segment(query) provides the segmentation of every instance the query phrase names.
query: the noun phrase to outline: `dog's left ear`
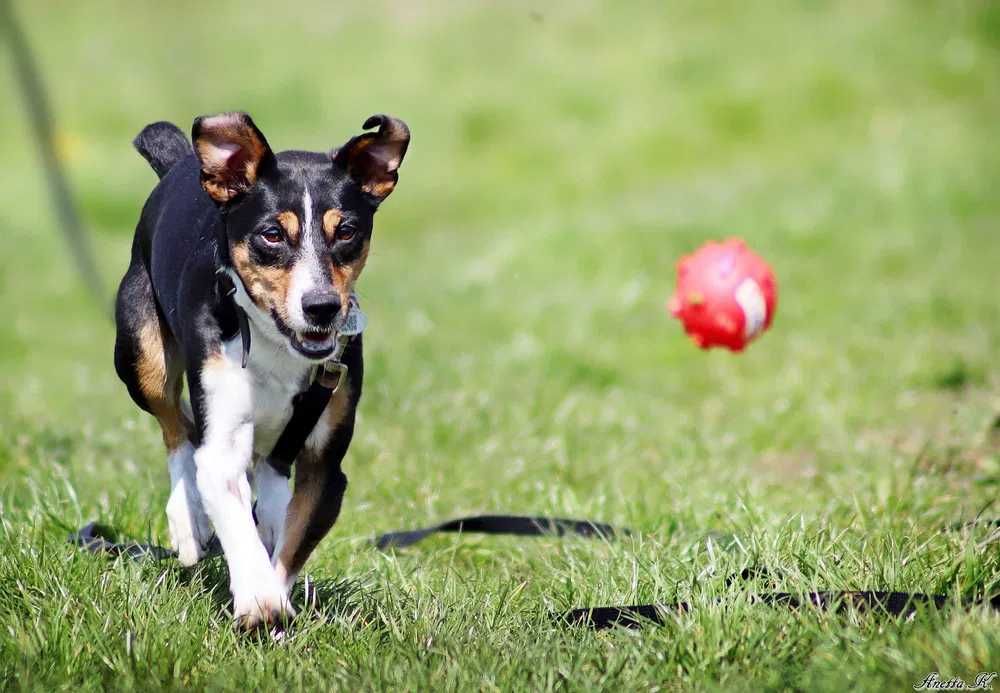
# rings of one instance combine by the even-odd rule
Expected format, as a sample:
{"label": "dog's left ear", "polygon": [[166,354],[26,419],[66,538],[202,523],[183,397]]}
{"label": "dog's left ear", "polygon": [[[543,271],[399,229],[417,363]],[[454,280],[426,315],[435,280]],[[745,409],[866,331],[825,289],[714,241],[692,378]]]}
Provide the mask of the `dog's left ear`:
{"label": "dog's left ear", "polygon": [[373,202],[377,205],[391,193],[398,179],[398,169],[406,153],[410,139],[410,130],[403,121],[387,115],[380,114],[369,117],[363,125],[363,129],[379,128],[376,132],[370,132],[354,137],[338,149],[331,152],[334,162],[344,167],[365,193],[369,195]]}
{"label": "dog's left ear", "polygon": [[264,136],[246,113],[233,112],[196,118],[192,127],[192,141],[201,166],[201,178],[203,189],[219,204],[225,203],[254,186],[263,166],[273,160],[274,156]]}

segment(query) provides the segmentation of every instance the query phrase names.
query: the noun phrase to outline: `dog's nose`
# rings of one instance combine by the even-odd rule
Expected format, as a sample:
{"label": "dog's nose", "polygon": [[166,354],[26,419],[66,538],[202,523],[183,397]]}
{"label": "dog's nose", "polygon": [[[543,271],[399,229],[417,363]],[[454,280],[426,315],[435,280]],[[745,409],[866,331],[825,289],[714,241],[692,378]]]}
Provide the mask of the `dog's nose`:
{"label": "dog's nose", "polygon": [[311,322],[318,325],[328,325],[333,321],[341,309],[341,303],[339,295],[335,292],[323,291],[314,291],[304,294],[302,300],[302,307],[305,317]]}

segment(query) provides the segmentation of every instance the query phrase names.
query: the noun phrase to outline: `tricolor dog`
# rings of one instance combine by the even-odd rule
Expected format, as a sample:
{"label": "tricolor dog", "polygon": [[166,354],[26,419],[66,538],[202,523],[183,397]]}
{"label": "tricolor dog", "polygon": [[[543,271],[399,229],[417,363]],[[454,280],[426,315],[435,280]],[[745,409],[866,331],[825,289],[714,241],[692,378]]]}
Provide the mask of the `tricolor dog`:
{"label": "tricolor dog", "polygon": [[[183,565],[197,563],[214,533],[228,562],[236,621],[247,628],[291,616],[288,593],[305,561],[336,520],[347,483],[340,465],[351,441],[363,377],[361,328],[364,322],[353,291],[367,259],[376,209],[393,190],[411,136],[404,122],[382,114],[368,119],[363,132],[330,153],[291,151],[275,153],[249,116],[243,113],[228,113],[195,119],[190,143],[172,123],[149,124],[133,142],[161,178],[143,207],[134,238],[131,262],[117,293],[115,367],[135,403],[158,419],[166,448],[171,487],[167,510],[171,542]],[[301,402],[312,402],[314,413],[299,415]],[[288,469],[294,460],[294,490],[289,489]],[[292,459],[275,461],[279,448]],[[181,395],[186,380],[190,404]]]}

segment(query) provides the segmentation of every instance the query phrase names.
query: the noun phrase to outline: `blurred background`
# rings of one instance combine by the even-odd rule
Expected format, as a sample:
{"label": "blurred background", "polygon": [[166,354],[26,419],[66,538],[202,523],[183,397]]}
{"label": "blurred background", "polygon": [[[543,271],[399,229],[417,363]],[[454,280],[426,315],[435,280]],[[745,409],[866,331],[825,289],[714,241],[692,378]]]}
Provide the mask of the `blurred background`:
{"label": "blurred background", "polygon": [[[830,681],[906,690],[932,670],[968,677],[997,669],[997,628],[984,611],[958,609],[903,622],[790,615],[749,605],[747,589],[904,589],[980,598],[998,592],[996,530],[939,531],[980,514],[995,518],[1000,478],[1000,4],[989,0],[520,2],[24,2],[13,3],[46,81],[57,127],[54,140],[95,248],[106,298],[88,295],[54,213],[6,44],[0,55],[0,682],[42,689],[104,687],[386,689],[694,688],[844,690]],[[344,467],[350,483],[340,520],[306,567],[334,607],[296,622],[296,636],[279,648],[258,648],[231,632],[224,572],[216,560],[188,572],[169,564],[109,565],[66,545],[66,532],[96,518],[127,535],[166,544],[167,477],[158,428],[130,400],[113,372],[110,296],[126,266],[135,222],[156,177],[129,142],[146,123],[166,118],[187,131],[195,115],[248,110],[275,148],[330,149],[358,132],[368,115],[385,111],[407,120],[414,136],[396,190],[377,215],[373,250],[358,290],[368,317],[365,388],[358,428]],[[742,355],[697,350],[665,311],[678,258],[706,241],[741,235],[778,273],[779,299],[774,326]],[[592,518],[637,530],[623,542],[436,537],[397,556],[370,548],[373,534],[482,511]],[[562,629],[545,615],[578,606],[678,600],[700,604],[693,614],[637,637]],[[779,581],[728,584],[747,564],[778,568]]]}
{"label": "blurred background", "polygon": [[[887,2],[845,2],[299,3],[289,7],[235,3],[14,2],[49,89],[57,127],[57,144],[98,256],[107,304],[88,296],[58,228],[7,51],[0,69],[3,249],[0,265],[0,474],[14,508],[54,485],[63,521],[97,514],[162,533],[165,471],[155,424],[133,406],[113,372],[110,296],[126,266],[135,220],[156,178],[129,143],[145,123],[167,118],[187,130],[194,116],[236,108],[250,112],[275,148],[329,149],[357,133],[368,115],[385,111],[407,120],[414,135],[397,190],[378,215],[373,253],[359,291],[372,324],[366,337],[367,381],[359,431],[346,468],[353,481],[340,530],[348,533],[468,510],[561,511],[640,523],[699,522],[742,498],[766,500],[767,513],[830,511],[831,490],[860,494],[873,504],[924,502],[893,494],[917,452],[929,445],[956,452],[938,480],[959,505],[982,500],[963,480],[997,478],[996,445],[990,425],[998,410],[1000,159],[1000,6],[992,2]],[[739,234],[776,268],[781,292],[774,328],[742,356],[697,351],[664,312],[677,258],[705,241]]]}

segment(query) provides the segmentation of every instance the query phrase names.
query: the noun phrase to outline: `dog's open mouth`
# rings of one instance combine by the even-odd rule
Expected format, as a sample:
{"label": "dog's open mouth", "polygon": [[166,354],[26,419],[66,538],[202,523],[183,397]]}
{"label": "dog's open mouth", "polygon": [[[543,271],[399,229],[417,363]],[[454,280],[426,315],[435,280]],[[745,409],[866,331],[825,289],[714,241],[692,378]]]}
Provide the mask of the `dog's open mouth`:
{"label": "dog's open mouth", "polygon": [[332,328],[327,329],[315,328],[309,328],[302,331],[295,332],[289,335],[290,340],[294,348],[304,355],[312,359],[321,359],[327,357],[333,352],[335,345],[335,334]]}
{"label": "dog's open mouth", "polygon": [[275,324],[280,332],[288,339],[291,346],[294,350],[312,360],[324,360],[334,352],[336,338],[333,325],[325,328],[309,327],[303,330],[292,330],[272,308],[271,314]]}
{"label": "dog's open mouth", "polygon": [[312,360],[323,361],[333,354],[337,346],[337,335],[352,337],[361,333],[367,324],[367,318],[361,310],[356,297],[352,294],[347,311],[339,314],[331,325],[324,327],[311,326],[301,330],[294,330],[284,322],[279,314],[272,308],[271,315],[278,329],[288,340],[293,350]]}

